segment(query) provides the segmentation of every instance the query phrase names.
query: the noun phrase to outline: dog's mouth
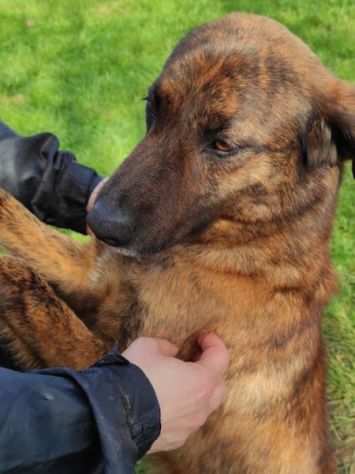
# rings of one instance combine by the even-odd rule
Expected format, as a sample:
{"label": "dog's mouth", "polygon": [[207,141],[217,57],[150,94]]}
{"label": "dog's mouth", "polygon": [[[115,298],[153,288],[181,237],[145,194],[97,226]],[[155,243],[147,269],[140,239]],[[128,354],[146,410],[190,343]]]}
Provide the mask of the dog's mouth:
{"label": "dog's mouth", "polygon": [[107,249],[111,252],[115,254],[122,255],[122,256],[136,259],[141,259],[143,256],[139,251],[122,246],[117,246],[117,243],[113,241],[107,240],[103,240],[98,238],[92,230],[88,226],[87,231],[88,235],[92,236],[99,244]]}
{"label": "dog's mouth", "polygon": [[174,238],[170,239],[160,240],[157,235],[154,239],[147,241],[141,238],[141,240],[135,239],[125,245],[121,243],[119,239],[107,237],[102,237],[98,235],[88,226],[87,231],[93,237],[104,247],[114,254],[119,255],[140,261],[154,259],[163,253],[184,243],[192,245],[200,242],[199,236],[210,226],[211,222],[201,222],[187,232],[180,232],[176,230]]}
{"label": "dog's mouth", "polygon": [[138,252],[134,250],[123,247],[119,247],[112,245],[108,243],[104,243],[110,250],[111,251],[117,254],[127,257],[131,258],[138,259],[138,260],[142,258],[142,255]]}

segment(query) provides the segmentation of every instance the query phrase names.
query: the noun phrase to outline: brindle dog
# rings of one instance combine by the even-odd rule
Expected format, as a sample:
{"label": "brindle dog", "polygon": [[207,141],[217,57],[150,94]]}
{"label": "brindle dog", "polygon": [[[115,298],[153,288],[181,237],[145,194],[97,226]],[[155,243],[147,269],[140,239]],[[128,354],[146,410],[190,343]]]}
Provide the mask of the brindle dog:
{"label": "brindle dog", "polygon": [[70,366],[79,369],[90,365],[117,341],[122,349],[139,335],[166,337],[183,348],[182,357],[189,358],[194,348],[194,336],[202,331],[215,331],[226,341],[231,353],[226,403],[181,450],[158,457],[162,471],[179,474],[333,474],[337,470],[328,438],[324,351],[320,331],[322,311],[337,287],[329,256],[329,243],[344,160],[355,158],[355,88],[330,74],[311,51],[285,28],[270,19],[246,14],[233,14],[193,31],[177,46],[148,94],[146,136],[102,189],[88,220],[98,239],[82,246],[39,222],[6,192],[0,192],[0,241],[14,255],[0,260],[0,331],[12,362],[24,369],[31,367]]}

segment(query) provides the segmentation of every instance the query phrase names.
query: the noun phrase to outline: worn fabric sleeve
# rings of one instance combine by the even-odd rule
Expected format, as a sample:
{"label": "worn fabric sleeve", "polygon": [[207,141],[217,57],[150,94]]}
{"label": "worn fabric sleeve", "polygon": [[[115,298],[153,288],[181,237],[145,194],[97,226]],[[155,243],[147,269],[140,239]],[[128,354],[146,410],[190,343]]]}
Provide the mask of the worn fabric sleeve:
{"label": "worn fabric sleeve", "polygon": [[160,433],[160,410],[153,388],[141,370],[128,362],[118,354],[111,354],[90,369],[78,372],[67,369],[51,369],[26,373],[22,373],[0,368],[0,474],[18,473],[59,474],[66,472],[73,474],[132,474],[137,461],[149,448]]}

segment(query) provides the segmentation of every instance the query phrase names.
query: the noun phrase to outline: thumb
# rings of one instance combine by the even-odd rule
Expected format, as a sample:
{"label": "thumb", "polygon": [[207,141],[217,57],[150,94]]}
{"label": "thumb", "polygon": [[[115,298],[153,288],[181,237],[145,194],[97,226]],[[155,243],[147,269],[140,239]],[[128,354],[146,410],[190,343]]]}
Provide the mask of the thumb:
{"label": "thumb", "polygon": [[157,345],[157,349],[160,354],[161,355],[169,357],[174,357],[177,355],[178,351],[178,347],[168,341],[168,340],[156,338],[155,341]]}
{"label": "thumb", "polygon": [[214,334],[208,334],[200,337],[198,342],[199,342],[202,352],[200,359],[196,362],[202,365],[209,370],[220,376],[224,374],[228,367],[229,361],[229,355],[226,347],[223,341],[219,337]]}

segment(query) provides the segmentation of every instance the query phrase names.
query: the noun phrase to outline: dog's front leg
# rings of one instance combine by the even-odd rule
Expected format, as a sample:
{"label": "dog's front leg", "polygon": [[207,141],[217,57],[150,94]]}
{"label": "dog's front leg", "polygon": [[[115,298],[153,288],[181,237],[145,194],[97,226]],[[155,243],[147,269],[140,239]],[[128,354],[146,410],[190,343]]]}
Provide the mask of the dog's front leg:
{"label": "dog's front leg", "polygon": [[42,223],[34,216],[19,202],[5,191],[0,188],[0,246],[2,246],[13,255],[22,259],[30,266],[41,274],[53,286],[60,289],[61,294],[69,293],[84,294],[89,291],[90,283],[89,275],[96,263],[96,247],[94,243],[80,245],[67,236]]}
{"label": "dog's front leg", "polygon": [[0,244],[13,255],[20,258],[29,267],[41,276],[55,291],[56,295],[65,301],[76,314],[94,332],[100,337],[111,343],[115,340],[119,331],[119,322],[116,316],[130,307],[132,298],[130,288],[122,283],[121,270],[117,264],[117,258],[113,259],[107,252],[99,250],[99,243],[92,241],[87,244],[79,244],[69,237],[42,223],[11,195],[0,189]]}
{"label": "dog's front leg", "polygon": [[111,347],[106,345],[92,333],[67,305],[60,299],[42,277],[37,274],[20,260],[13,257],[0,257],[0,364],[19,369],[41,368],[61,366],[81,369],[89,366],[99,359]]}

